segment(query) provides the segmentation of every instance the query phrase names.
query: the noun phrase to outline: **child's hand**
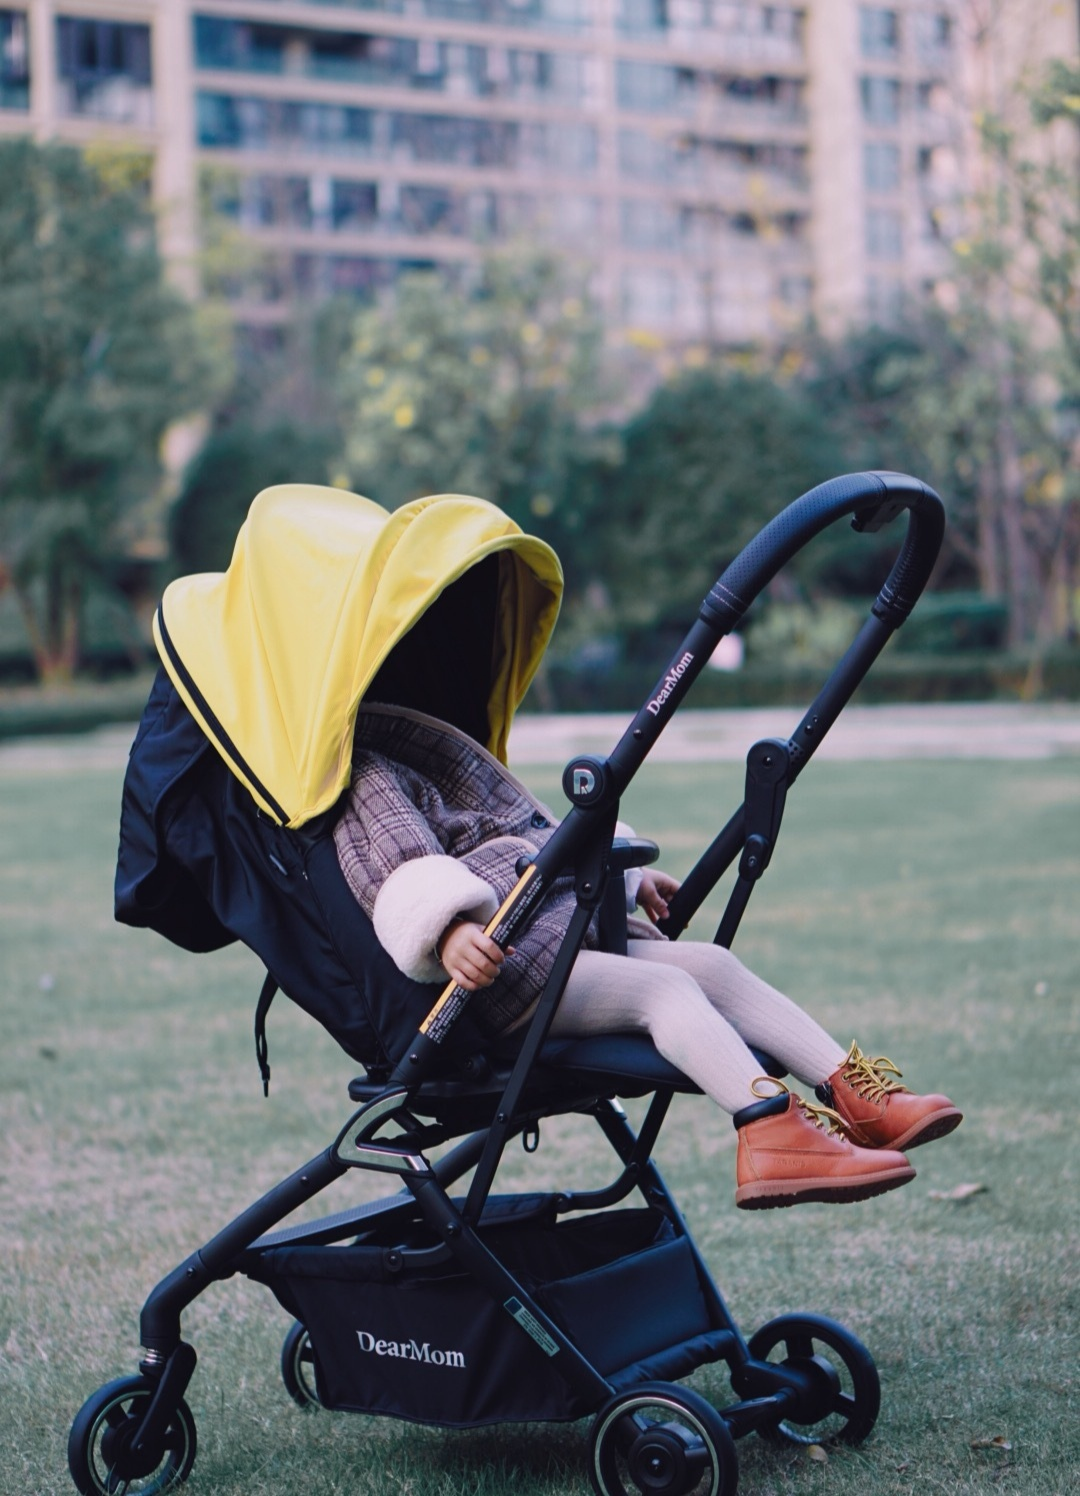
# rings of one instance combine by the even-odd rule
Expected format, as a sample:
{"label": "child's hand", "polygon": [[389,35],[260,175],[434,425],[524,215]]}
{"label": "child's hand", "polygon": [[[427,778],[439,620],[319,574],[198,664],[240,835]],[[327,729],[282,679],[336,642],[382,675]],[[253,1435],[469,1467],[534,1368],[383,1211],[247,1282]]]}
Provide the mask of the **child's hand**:
{"label": "child's hand", "polygon": [[669,911],[668,901],[680,887],[678,880],[663,872],[645,869],[636,897],[637,905],[642,908],[651,922],[655,923],[667,917]]}
{"label": "child's hand", "polygon": [[452,923],[436,945],[437,956],[446,971],[457,985],[471,992],[493,984],[506,955],[512,953],[512,948],[505,953],[485,932],[482,924],[466,921]]}

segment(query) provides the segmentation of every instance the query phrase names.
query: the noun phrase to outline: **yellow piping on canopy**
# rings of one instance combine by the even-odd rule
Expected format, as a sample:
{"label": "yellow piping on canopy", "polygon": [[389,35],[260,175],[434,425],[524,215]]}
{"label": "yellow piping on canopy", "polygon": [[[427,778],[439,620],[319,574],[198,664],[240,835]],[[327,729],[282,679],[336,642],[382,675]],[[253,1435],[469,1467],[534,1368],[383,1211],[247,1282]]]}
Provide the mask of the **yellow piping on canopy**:
{"label": "yellow piping on canopy", "polygon": [[513,564],[501,566],[496,658],[490,705],[490,750],[504,762],[511,720],[536,672],[556,621],[562,594],[562,572],[555,553],[488,502],[459,494],[421,498],[391,513],[364,497],[327,487],[283,484],[258,494],[240,531],[228,571],[180,577],[167,588],[154,621],[155,643],[174,685],[218,751],[267,815],[296,828],[332,806],[349,782],[355,714],[364,693],[391,649],[447,586],[487,555],[503,552]]}

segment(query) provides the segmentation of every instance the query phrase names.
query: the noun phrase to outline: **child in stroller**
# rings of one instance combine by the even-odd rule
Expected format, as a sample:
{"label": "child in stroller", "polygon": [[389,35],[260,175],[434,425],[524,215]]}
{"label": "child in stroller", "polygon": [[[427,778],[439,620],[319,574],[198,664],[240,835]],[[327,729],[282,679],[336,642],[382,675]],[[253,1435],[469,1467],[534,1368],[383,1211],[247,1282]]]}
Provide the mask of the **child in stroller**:
{"label": "child in stroller", "polygon": [[[742,1205],[852,1197],[911,1177],[900,1149],[955,1127],[960,1115],[944,1097],[911,1097],[889,1062],[842,1050],[803,1013],[739,966],[727,950],[778,836],[786,792],[928,581],[945,525],[938,495],[904,475],[869,473],[838,477],[792,503],[725,569],[652,693],[606,759],[577,755],[562,776],[570,808],[558,825],[506,770],[509,727],[552,633],[563,584],[555,555],[487,503],[454,495],[416,501],[391,514],[359,496],[299,484],[266,491],[255,499],[226,573],[182,578],[168,587],[154,622],[161,667],[132,748],[124,788],[115,914],[195,952],[244,941],[268,968],[256,1015],[256,1044],[266,1085],[265,1012],[278,986],[319,1021],[364,1071],[348,1084],[355,1109],[333,1142],[243,1211],[157,1283],[141,1309],[139,1374],[109,1382],[88,1398],[70,1428],[68,1466],[83,1496],[155,1496],[185,1481],[196,1459],[196,1425],[184,1397],[197,1363],[180,1318],[203,1290],[239,1273],[267,1285],[294,1321],[282,1349],[282,1379],[297,1402],[452,1427],[590,1417],[588,1472],[596,1496],[736,1496],[738,1439],[751,1433],[793,1444],[865,1440],[880,1411],[880,1384],[869,1350],[843,1326],[818,1314],[781,1314],[743,1338],[652,1156],[674,1095],[704,1090],[737,1118]],[[642,874],[636,894],[650,919],[627,930],[621,883],[657,856],[652,844],[615,834],[620,798],[713,650],[788,558],[836,519],[870,532],[907,512],[905,544],[862,629],[790,738],[762,740],[748,752],[745,800],[681,883]],[[535,1152],[542,1120],[553,1116],[591,1119],[614,1151],[619,1172],[607,1187],[496,1194],[492,1186],[511,1140]],[[398,1180],[397,1192],[313,1219],[288,1220],[324,1190],[360,1175]],[[744,1046],[758,1036],[823,1097],[849,1136],[817,1128],[814,1107],[762,1078],[782,1065]],[[736,859],[737,874],[712,948],[676,939]],[[736,1398],[720,1408],[680,1379],[722,1360]],[[620,1102],[650,1098],[636,1131]]]}
{"label": "child in stroller", "polygon": [[[341,870],[382,943],[403,973],[417,982],[453,982],[476,994],[469,1010],[488,1037],[512,1033],[529,1020],[568,926],[575,896],[567,879],[512,949],[505,952],[484,929],[517,882],[517,864],[530,861],[555,830],[555,818],[483,745],[491,738],[488,715],[499,581],[499,558],[488,555],[451,584],[387,657],[358,712],[350,789],[334,834]],[[628,876],[628,907],[641,907],[652,922],[630,921],[626,955],[603,951],[593,922],[548,1031],[555,1038],[626,1032],[645,1032],[662,1055],[733,1117],[738,1134],[736,1205],[767,1209],[809,1201],[856,1201],[905,1185],[916,1173],[901,1151],[945,1135],[961,1123],[961,1113],[943,1094],[915,1095],[902,1085],[891,1060],[866,1056],[854,1042],[846,1052],[809,1015],[717,944],[670,941],[657,930],[679,885],[666,874],[638,868]],[[819,1101],[807,1101],[762,1070],[749,1045],[776,1058],[788,1072],[818,1092]]]}

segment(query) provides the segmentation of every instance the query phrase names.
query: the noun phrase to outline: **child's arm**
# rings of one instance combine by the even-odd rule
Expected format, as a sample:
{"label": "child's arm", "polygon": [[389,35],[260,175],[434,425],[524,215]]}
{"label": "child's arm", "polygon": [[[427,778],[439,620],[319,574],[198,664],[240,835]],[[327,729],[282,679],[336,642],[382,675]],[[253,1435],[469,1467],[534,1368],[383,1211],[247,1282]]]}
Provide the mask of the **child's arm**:
{"label": "child's arm", "polygon": [[448,856],[423,811],[423,781],[417,776],[372,753],[357,754],[352,785],[334,834],[339,864],[354,896],[371,919],[378,940],[404,974],[420,982],[444,982],[446,974],[433,950],[454,916],[485,924],[495,913],[501,900],[493,887],[469,868],[464,860]]}

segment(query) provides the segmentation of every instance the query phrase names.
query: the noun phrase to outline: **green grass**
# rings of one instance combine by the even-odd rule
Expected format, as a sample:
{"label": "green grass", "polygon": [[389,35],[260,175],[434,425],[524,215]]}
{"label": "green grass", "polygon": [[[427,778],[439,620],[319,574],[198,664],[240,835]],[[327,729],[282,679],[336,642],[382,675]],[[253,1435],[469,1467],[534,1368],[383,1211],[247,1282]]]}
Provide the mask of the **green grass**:
{"label": "green grass", "polygon": [[[752,1438],[740,1442],[741,1496],[1008,1492],[1044,1496],[1073,1492],[1080,1460],[1080,1173],[1076,1121],[1080,760],[1033,763],[814,764],[792,794],[778,857],[752,904],[737,945],[741,956],[802,1001],[841,1039],[893,1057],[919,1089],[946,1088],[967,1113],[959,1133],[912,1156],[920,1175],[909,1188],[865,1205],[744,1214],[733,1209],[734,1132],[704,1101],[679,1101],[660,1142],[660,1162],[743,1330],[787,1310],[810,1310],[838,1317],[872,1349],[884,1384],[881,1419],[862,1449],[831,1451],[827,1465]],[[270,1102],[262,1100],[249,1032],[259,966],[245,951],[190,958],[154,936],[115,927],[110,910],[120,774],[0,760],[0,1424],[0,1494],[18,1496],[70,1491],[64,1448],[73,1413],[101,1382],[136,1369],[138,1308],[158,1279],[260,1192],[327,1144],[347,1115],[350,1063],[312,1022],[281,1001],[269,1019],[274,1078]],[[234,1279],[203,1294],[184,1318],[201,1360],[188,1394],[201,1440],[191,1495],[254,1496],[258,1493],[567,1496],[585,1492],[584,1427],[512,1427],[459,1435],[345,1414],[302,1415],[285,1397],[276,1364],[288,1319],[262,1287]],[[665,845],[663,865],[681,873],[740,797],[735,767],[646,768],[625,805],[626,817]],[[535,1160],[514,1152],[506,1171],[513,1184],[600,1181],[610,1171],[589,1133],[567,1122],[547,1125]],[[717,1368],[692,1379],[720,1401],[731,1396]],[[547,769],[528,777],[558,806],[557,774]],[[343,1196],[384,1191],[350,1175]],[[963,1201],[940,1198],[966,1182],[984,1187]],[[1000,1435],[1010,1450],[972,1447]]]}

